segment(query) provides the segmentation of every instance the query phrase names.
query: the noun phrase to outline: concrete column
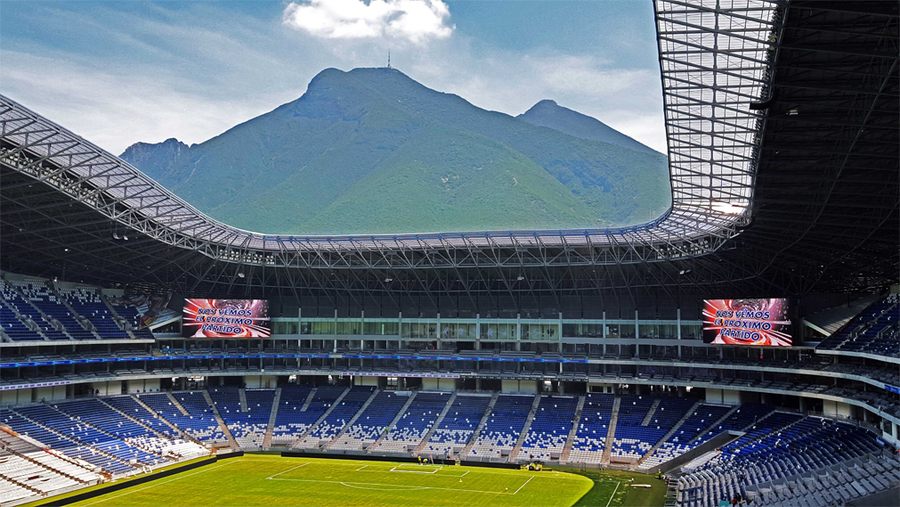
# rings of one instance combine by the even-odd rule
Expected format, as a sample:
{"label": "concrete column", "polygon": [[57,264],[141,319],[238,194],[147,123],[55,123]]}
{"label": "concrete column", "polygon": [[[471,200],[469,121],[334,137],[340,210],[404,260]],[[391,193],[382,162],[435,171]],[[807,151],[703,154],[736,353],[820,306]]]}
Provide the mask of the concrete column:
{"label": "concrete column", "polygon": [[516,322],[516,350],[521,352],[521,330],[520,313],[517,313]]}
{"label": "concrete column", "polygon": [[481,340],[480,314],[476,314],[476,324],[475,333],[476,339],[475,346],[475,350],[481,350],[480,342]]}

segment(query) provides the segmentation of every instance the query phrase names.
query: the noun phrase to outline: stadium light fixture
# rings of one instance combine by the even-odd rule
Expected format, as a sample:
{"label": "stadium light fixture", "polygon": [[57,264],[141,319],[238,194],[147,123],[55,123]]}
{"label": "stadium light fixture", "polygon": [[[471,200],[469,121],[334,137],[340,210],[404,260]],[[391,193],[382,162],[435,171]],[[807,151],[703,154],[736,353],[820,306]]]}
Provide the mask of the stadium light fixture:
{"label": "stadium light fixture", "polygon": [[238,278],[242,278],[241,279],[245,278],[246,274],[242,272],[238,272],[240,273],[237,273]]}

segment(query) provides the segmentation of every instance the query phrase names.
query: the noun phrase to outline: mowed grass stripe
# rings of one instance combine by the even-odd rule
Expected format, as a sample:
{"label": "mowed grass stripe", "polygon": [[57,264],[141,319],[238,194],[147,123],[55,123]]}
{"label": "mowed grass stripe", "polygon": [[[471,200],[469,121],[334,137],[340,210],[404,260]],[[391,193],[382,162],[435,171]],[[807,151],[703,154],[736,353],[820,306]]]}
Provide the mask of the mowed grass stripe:
{"label": "mowed grass stripe", "polygon": [[[290,505],[333,507],[351,505],[380,507],[395,506],[526,506],[569,507],[593,486],[590,480],[573,474],[451,466],[435,467],[428,465],[422,467],[429,473],[411,473],[418,465],[365,461],[300,458],[283,458],[278,456],[248,455],[126,490],[80,502],[74,505],[108,505],[142,507],[190,506],[197,505],[276,507]],[[395,470],[402,465],[403,472]]]}

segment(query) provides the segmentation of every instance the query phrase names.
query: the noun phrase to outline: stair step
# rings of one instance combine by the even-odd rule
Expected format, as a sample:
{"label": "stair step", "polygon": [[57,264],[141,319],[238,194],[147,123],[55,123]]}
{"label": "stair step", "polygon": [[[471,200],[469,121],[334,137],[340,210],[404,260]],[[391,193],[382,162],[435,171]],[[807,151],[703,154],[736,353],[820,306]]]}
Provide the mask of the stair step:
{"label": "stair step", "polygon": [[373,444],[369,448],[370,450],[375,449],[380,442],[386,437],[409,408],[417,394],[417,391],[413,391],[410,395],[408,399],[398,412],[392,421],[385,428]]}
{"label": "stair step", "polygon": [[202,391],[203,396],[210,408],[217,422],[229,443],[234,449],[240,448],[231,432],[224,420],[221,416],[216,406],[207,390]]}
{"label": "stair step", "polygon": [[[334,401],[322,415],[300,435],[298,436],[298,440],[294,443],[293,447],[302,447],[306,440],[306,437],[310,435],[315,428],[324,421],[337,406],[339,406],[344,397],[348,394],[351,388],[346,388]],[[308,407],[312,399],[311,396],[304,405],[304,410]]]}
{"label": "stair step", "polygon": [[586,400],[586,396],[578,396],[578,400],[575,413],[573,419],[573,424],[566,441],[566,443],[560,456],[560,463],[563,464],[567,462],[572,450],[579,426],[584,406]]}
{"label": "stair step", "polygon": [[619,412],[621,404],[621,397],[617,396],[614,400],[607,436],[601,460],[601,465],[608,465],[610,461],[610,457],[613,445]]}
{"label": "stair step", "polygon": [[269,419],[267,425],[265,435],[262,444],[262,449],[267,449],[271,447],[271,442],[273,434],[273,431],[280,403],[282,389],[280,387],[275,389],[272,406]]}
{"label": "stair step", "polygon": [[379,389],[375,389],[367,400],[333,439],[326,443],[325,447],[327,448],[340,439],[345,433],[358,419],[374,400],[381,391]]}
{"label": "stair step", "polygon": [[510,462],[514,462],[518,457],[518,455],[525,440],[532,424],[541,400],[541,394],[536,394],[532,403],[532,405],[527,418],[515,445],[511,451],[508,460]]}
{"label": "stair step", "polygon": [[430,440],[431,436],[436,429],[440,427],[440,425],[452,406],[456,399],[457,393],[454,391],[438,416],[415,449],[415,454],[419,455]]}

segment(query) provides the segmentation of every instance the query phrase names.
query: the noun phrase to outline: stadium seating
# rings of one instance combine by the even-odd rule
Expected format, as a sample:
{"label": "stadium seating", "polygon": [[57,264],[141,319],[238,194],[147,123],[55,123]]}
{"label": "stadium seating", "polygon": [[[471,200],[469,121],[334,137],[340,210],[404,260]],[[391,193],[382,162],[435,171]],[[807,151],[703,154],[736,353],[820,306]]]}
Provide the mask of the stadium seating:
{"label": "stadium seating", "polygon": [[[800,489],[791,487],[810,478],[813,491],[818,480],[829,478],[827,473],[847,468],[850,462],[875,454],[879,450],[869,431],[848,424],[815,417],[807,417],[775,411],[751,426],[746,434],[726,446],[711,459],[694,468],[685,466],[686,474],[678,479],[678,498],[680,505],[695,507],[718,505],[720,501],[740,497],[750,499],[766,497],[783,497],[788,501]],[[838,503],[868,494],[868,488],[862,485],[859,489],[839,490],[838,495],[847,495]],[[823,500],[812,505],[832,505],[825,494]],[[866,474],[859,474],[858,479],[866,478]],[[835,487],[847,484],[831,483]]]}
{"label": "stadium seating", "polygon": [[[306,406],[306,409],[295,413],[292,420],[295,427],[304,429],[303,431],[295,435],[296,438],[304,437],[316,424],[335,404],[347,391],[347,387],[337,386],[320,386],[313,391],[313,396]],[[295,446],[302,445],[298,441]]]}
{"label": "stadium seating", "polygon": [[96,339],[98,337],[90,330],[85,328],[79,320],[79,316],[73,314],[47,285],[39,282],[16,281],[11,283],[16,285],[28,302],[38,309],[45,315],[58,322],[65,328],[65,333],[73,339],[80,340]]}
{"label": "stadium seating", "polygon": [[828,338],[822,341],[817,348],[839,350],[872,354],[893,357],[900,357],[900,304],[900,295],[892,294],[882,299],[873,303],[839,330]]}
{"label": "stadium seating", "polygon": [[303,410],[313,388],[301,385],[290,384],[281,388],[281,394],[271,438],[272,445],[280,446],[287,445],[294,441],[308,429],[322,414],[312,414],[307,410]]}
{"label": "stadium seating", "polygon": [[578,399],[573,397],[542,396],[534,418],[522,446],[519,456],[520,461],[525,458],[529,460],[549,461],[560,457],[572,427]]}
{"label": "stadium seating", "polygon": [[1,314],[4,330],[11,340],[20,341],[40,339],[57,340],[67,340],[71,338],[62,331],[62,324],[45,319],[36,306],[29,302],[25,295],[21,292],[16,284],[0,279],[1,292],[5,311]]}
{"label": "stadium seating", "polygon": [[450,397],[449,393],[418,393],[397,422],[373,449],[375,452],[406,453],[416,448],[445,407]]}
{"label": "stadium seating", "polygon": [[128,334],[120,327],[110,309],[102,299],[97,289],[82,287],[70,288],[66,289],[57,287],[57,293],[81,316],[88,319],[94,326],[101,338],[122,339],[129,338]]}
{"label": "stadium seating", "polygon": [[745,404],[735,409],[724,421],[697,437],[694,443],[695,447],[704,443],[723,432],[735,430],[741,430],[747,427],[768,415],[772,410],[771,408],[763,405],[753,404]]}
{"label": "stadium seating", "polygon": [[620,408],[612,446],[611,455],[621,458],[636,459],[641,457],[652,445],[649,441],[662,437],[658,429],[649,427],[642,423],[651,413],[655,401],[653,397],[644,396],[621,396]]}
{"label": "stadium seating", "polygon": [[428,455],[449,455],[461,451],[471,439],[489,404],[491,398],[487,396],[466,395],[460,394],[456,398],[438,427],[432,433],[424,450]]}
{"label": "stadium seating", "polygon": [[135,338],[142,339],[152,339],[153,336],[150,330],[143,326],[141,319],[141,310],[133,305],[125,304],[115,304],[108,301],[109,305],[122,320]]}
{"label": "stadium seating", "polygon": [[144,463],[153,464],[157,462],[158,457],[144,453],[126,444],[120,440],[110,437],[85,424],[73,420],[52,408],[44,405],[17,408],[15,413],[0,412],[0,419],[18,433],[26,435],[71,457],[83,460],[95,465],[112,474],[125,474],[136,470],[128,462],[133,459]]}
{"label": "stadium seating", "polygon": [[498,459],[511,453],[518,440],[534,401],[534,396],[500,395],[496,402],[486,424],[477,437],[469,452],[468,457],[475,459]]}
{"label": "stadium seating", "polygon": [[241,406],[240,393],[238,388],[220,387],[208,390],[210,397],[213,401],[221,417],[240,447],[250,449],[262,447],[263,442],[271,414],[275,390],[245,390],[246,410]]}
{"label": "stadium seating", "polygon": [[219,443],[226,441],[226,437],[215,418],[211,408],[200,392],[185,392],[173,393],[179,404],[184,408],[185,414],[174,404],[168,393],[137,394],[138,399],[147,405],[163,418],[202,442]]}
{"label": "stadium seating", "polygon": [[409,399],[409,394],[403,393],[380,391],[363,412],[359,416],[354,423],[349,426],[343,434],[330,444],[329,448],[337,450],[365,450],[376,441],[395,418]]}
{"label": "stadium seating", "polygon": [[700,404],[651,455],[642,461],[639,467],[643,469],[648,469],[678,457],[697,446],[696,437],[723,417],[730,411],[731,407],[718,405]]}
{"label": "stadium seating", "polygon": [[97,473],[58,456],[54,451],[43,449],[34,442],[18,435],[13,430],[0,427],[0,501],[5,503],[21,499],[36,499],[98,482],[102,478]]}
{"label": "stadium seating", "polygon": [[178,431],[174,429],[163,421],[162,417],[158,413],[150,412],[147,409],[131,396],[115,396],[104,398],[104,402],[120,412],[134,419],[138,420],[142,424],[159,434],[174,438],[179,436]]}
{"label": "stadium seating", "polygon": [[610,394],[589,393],[585,396],[585,400],[572,448],[568,461],[591,464],[597,464],[601,462],[611,421],[615,397]]}
{"label": "stadium seating", "polygon": [[133,336],[137,338],[152,339],[152,334],[145,328],[141,329],[139,316],[134,306],[108,304],[99,289],[85,286],[67,287],[52,285],[48,280],[0,280],[0,320],[3,336],[8,337],[9,341],[53,340],[127,339]]}
{"label": "stadium seating", "polygon": [[322,421],[309,431],[305,441],[300,444],[304,447],[318,447],[320,443],[329,441],[338,435],[350,421],[372,396],[375,389],[373,387],[353,386],[340,401],[327,415]]}

